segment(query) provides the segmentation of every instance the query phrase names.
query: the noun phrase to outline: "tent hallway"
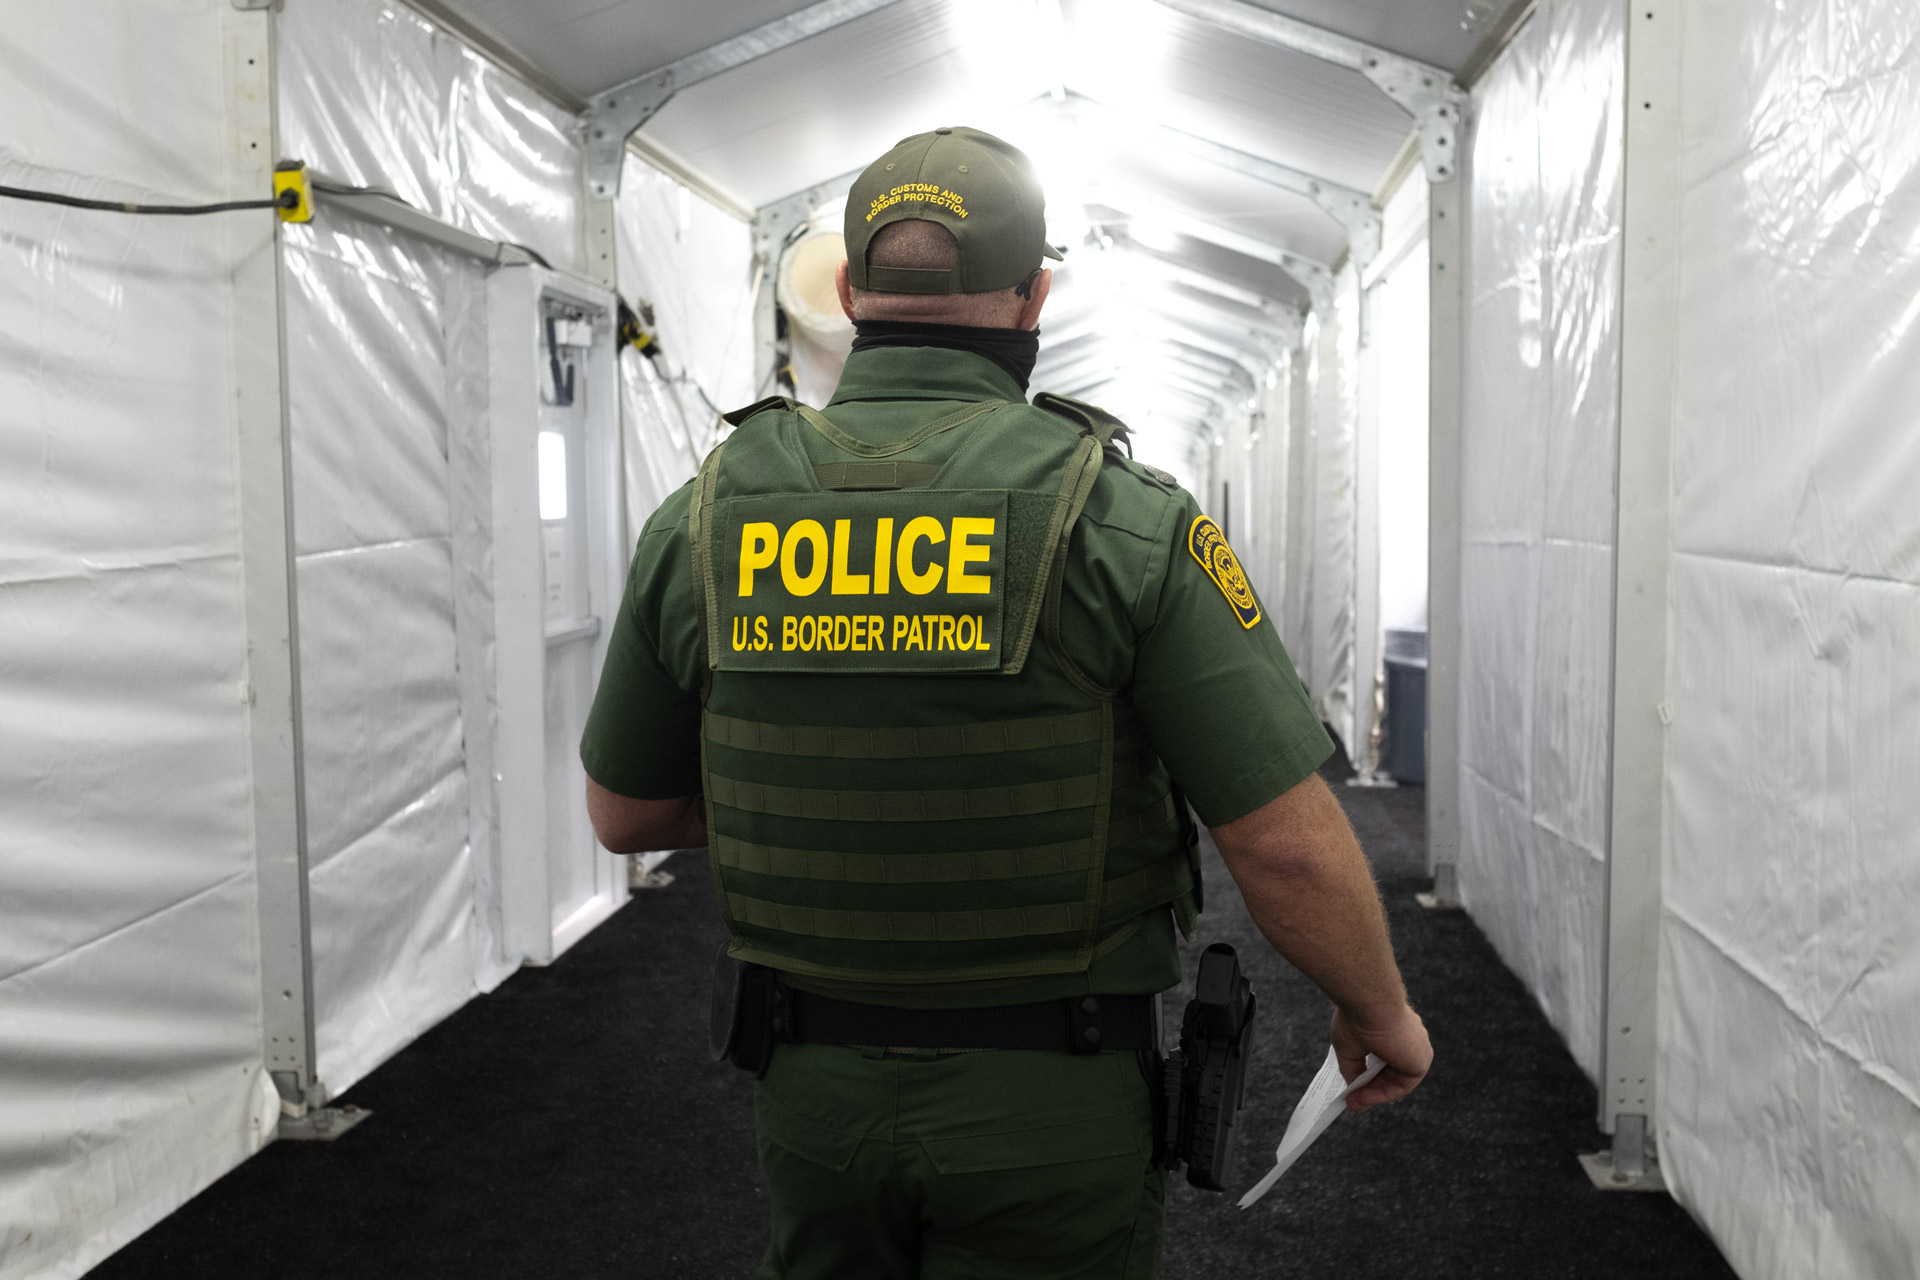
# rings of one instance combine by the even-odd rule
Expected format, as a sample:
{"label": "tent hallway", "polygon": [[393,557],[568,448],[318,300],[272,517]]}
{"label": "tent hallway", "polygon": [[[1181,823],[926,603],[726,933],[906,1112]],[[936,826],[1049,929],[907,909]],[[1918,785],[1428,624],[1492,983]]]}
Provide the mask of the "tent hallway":
{"label": "tent hallway", "polygon": [[[404,1050],[345,1097],[372,1117],[337,1143],[284,1143],[243,1165],[93,1273],[102,1280],[167,1280],[267,1272],[321,1278],[460,1274],[483,1280],[537,1274],[564,1254],[569,1275],[749,1276],[767,1242],[767,1194],[755,1171],[749,1078],[706,1055],[706,963],[726,934],[696,854],[669,861],[673,884],[640,893],[603,928],[548,969],[523,971]],[[1170,1280],[1223,1276],[1661,1276],[1665,1280],[1718,1280],[1732,1274],[1701,1230],[1666,1196],[1600,1194],[1565,1152],[1605,1145],[1594,1122],[1594,1090],[1538,1008],[1464,913],[1421,909],[1423,796],[1414,789],[1351,791],[1348,807],[1382,881],[1413,999],[1428,1017],[1443,1064],[1405,1105],[1338,1123],[1268,1199],[1242,1213],[1232,1203],[1260,1172],[1324,1050],[1325,999],[1264,946],[1216,859],[1207,886],[1221,907],[1204,935],[1239,948],[1263,1002],[1258,1079],[1246,1115],[1229,1195],[1213,1195],[1174,1180],[1161,1275]],[[305,1205],[327,1230],[295,1229],[287,1205]],[[1336,785],[1352,772],[1336,759],[1324,773]]]}
{"label": "tent hallway", "polygon": [[[1338,1127],[1266,1204],[1247,1211],[1177,1191],[1167,1274],[1253,1269],[1294,1250],[1301,1273],[1385,1274],[1369,1240],[1473,1274],[1735,1274],[1746,1280],[1920,1276],[1920,787],[1920,8],[1901,0],[905,0],[0,0],[0,1280],[172,1267],[248,1240],[272,1258],[329,1232],[327,1179],[354,1181],[369,1259],[391,1205],[410,1205],[421,1270],[578,1250],[582,1274],[655,1246],[688,1251],[674,1274],[734,1274],[765,1226],[738,1085],[675,1040],[703,995],[714,910],[697,854],[610,855],[587,823],[578,745],[640,529],[730,432],[720,414],[776,394],[824,405],[855,336],[833,289],[852,178],[906,134],[969,123],[1019,145],[1045,185],[1053,274],[1031,387],[1099,404],[1128,422],[1135,458],[1174,476],[1219,526],[1347,764],[1335,787],[1362,830],[1443,1064],[1406,1106]],[[1223,881],[1199,937],[1236,931],[1292,1014],[1257,1074],[1259,1147],[1317,1062],[1308,990],[1254,939]],[[619,1220],[575,1231],[558,1191],[535,1217],[444,1218],[430,1191],[451,1177],[484,1206],[538,1169]],[[615,1196],[569,1154],[640,1173]]]}

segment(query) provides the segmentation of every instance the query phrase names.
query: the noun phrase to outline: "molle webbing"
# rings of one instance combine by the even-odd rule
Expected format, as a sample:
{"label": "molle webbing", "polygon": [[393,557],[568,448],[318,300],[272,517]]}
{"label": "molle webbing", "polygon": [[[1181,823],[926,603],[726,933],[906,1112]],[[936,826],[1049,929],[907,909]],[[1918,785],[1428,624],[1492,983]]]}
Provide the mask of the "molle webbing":
{"label": "molle webbing", "polygon": [[[900,884],[993,880],[1050,875],[1086,870],[1095,862],[1092,840],[1085,839],[1014,848],[973,850],[944,853],[903,853],[865,854],[768,846],[721,834],[710,838],[711,855],[719,865],[764,875],[828,882]],[[1109,844],[1115,846],[1129,843],[1168,825],[1177,817],[1171,793],[1147,808],[1110,823]],[[1130,896],[1136,885],[1110,881],[1109,897]]]}
{"label": "molle webbing", "polygon": [[828,789],[775,786],[710,773],[707,794],[714,804],[751,813],[839,822],[935,822],[1025,816],[1092,807],[1103,790],[1139,779],[1146,763],[1136,757],[1111,771],[1105,789],[1098,774],[979,788],[909,791]]}
{"label": "molle webbing", "polygon": [[707,794],[713,804],[753,813],[842,822],[933,822],[1023,816],[1092,807],[1098,794],[1098,777],[1088,776],[973,789],[912,792],[808,789],[774,786],[742,781],[715,774],[710,777]]}
{"label": "molle webbing", "polygon": [[707,712],[703,716],[703,730],[708,742],[766,753],[845,758],[921,758],[1025,750],[1098,741],[1102,715],[1096,710],[1059,716],[935,727],[876,728],[787,726],[756,723]]}
{"label": "molle webbing", "polygon": [[1081,932],[1090,916],[1084,903],[1059,903],[969,911],[860,911],[794,906],[727,894],[728,910],[737,923],[816,938],[884,942],[965,942],[1054,936]]}
{"label": "molle webbing", "polygon": [[[1106,853],[1166,830],[1178,815],[1166,792],[1130,814],[1110,813],[1114,789],[1144,779],[1158,766],[1142,752],[1114,760],[1110,709],[1100,706],[1060,715],[942,726],[884,727],[779,725],[706,711],[702,735],[709,752],[726,752],[728,773],[709,761],[710,848],[726,918],[737,939],[735,955],[789,970],[829,978],[915,982],[966,980],[1076,971],[1134,934],[1143,912],[1186,894],[1192,882],[1186,859],[1161,856],[1112,878]],[[856,761],[936,777],[970,759],[1010,779],[1002,786],[879,790],[789,786],[763,779],[807,768],[824,777],[818,761]],[[970,841],[995,834],[1060,836],[1078,829],[1081,835],[1013,844]],[[755,830],[785,832],[787,840],[755,839]],[[928,852],[943,842],[963,847]],[[937,840],[925,824],[941,824]]]}

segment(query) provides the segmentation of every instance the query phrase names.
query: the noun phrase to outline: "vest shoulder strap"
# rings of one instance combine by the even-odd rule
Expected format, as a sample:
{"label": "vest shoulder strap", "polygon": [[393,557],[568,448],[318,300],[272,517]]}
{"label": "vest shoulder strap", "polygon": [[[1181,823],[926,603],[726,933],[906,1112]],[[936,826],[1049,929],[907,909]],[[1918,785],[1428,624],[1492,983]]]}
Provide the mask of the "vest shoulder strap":
{"label": "vest shoulder strap", "polygon": [[730,411],[721,415],[722,420],[735,427],[739,427],[749,419],[764,411],[776,408],[783,408],[792,412],[797,406],[797,402],[790,398],[781,396],[770,396],[741,408]]}
{"label": "vest shoulder strap", "polygon": [[1126,443],[1130,436],[1130,430],[1124,422],[1100,407],[1069,397],[1050,392],[1041,392],[1034,396],[1032,404],[1036,407],[1066,419],[1097,439],[1102,446],[1113,442]]}

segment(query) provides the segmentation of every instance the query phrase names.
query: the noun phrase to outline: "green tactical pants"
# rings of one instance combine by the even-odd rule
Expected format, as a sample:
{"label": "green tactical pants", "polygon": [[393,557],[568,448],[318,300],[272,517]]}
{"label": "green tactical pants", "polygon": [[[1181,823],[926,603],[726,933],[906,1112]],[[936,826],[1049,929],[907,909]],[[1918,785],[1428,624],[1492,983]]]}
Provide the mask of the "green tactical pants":
{"label": "green tactical pants", "polygon": [[835,1046],[782,1044],[755,1095],[759,1152],[772,1197],[772,1241],[756,1275],[762,1280],[956,1280],[961,1277],[1147,1278],[1158,1270],[1166,1175],[1152,1165],[1152,1118],[1147,1088],[1133,1052],[1080,1055],[1034,1051],[903,1054]]}

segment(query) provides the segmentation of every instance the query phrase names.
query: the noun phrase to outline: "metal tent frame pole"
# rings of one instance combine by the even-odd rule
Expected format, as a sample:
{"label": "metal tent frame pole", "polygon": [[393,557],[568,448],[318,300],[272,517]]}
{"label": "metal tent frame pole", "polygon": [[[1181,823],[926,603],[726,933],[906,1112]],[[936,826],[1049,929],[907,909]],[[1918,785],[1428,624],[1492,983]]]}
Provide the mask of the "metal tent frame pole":
{"label": "metal tent frame pole", "polygon": [[[282,1102],[278,1137],[331,1138],[366,1116],[365,1111],[325,1109],[326,1091],[317,1074],[301,705],[299,641],[286,354],[284,247],[280,221],[234,218],[226,226],[233,259],[232,296],[241,564],[247,644],[248,711],[264,1066]],[[275,70],[275,18],[270,9],[237,6],[223,24],[233,127],[231,173],[236,193],[269,190],[279,149]]]}
{"label": "metal tent frame pole", "polygon": [[1675,342],[1679,313],[1682,12],[1678,0],[1640,0],[1627,9],[1620,382],[1613,608],[1607,940],[1599,1122],[1613,1140],[1610,1151],[1582,1159],[1591,1178],[1602,1189],[1663,1190],[1655,1143],[1662,889],[1665,819],[1670,543],[1670,476]]}

